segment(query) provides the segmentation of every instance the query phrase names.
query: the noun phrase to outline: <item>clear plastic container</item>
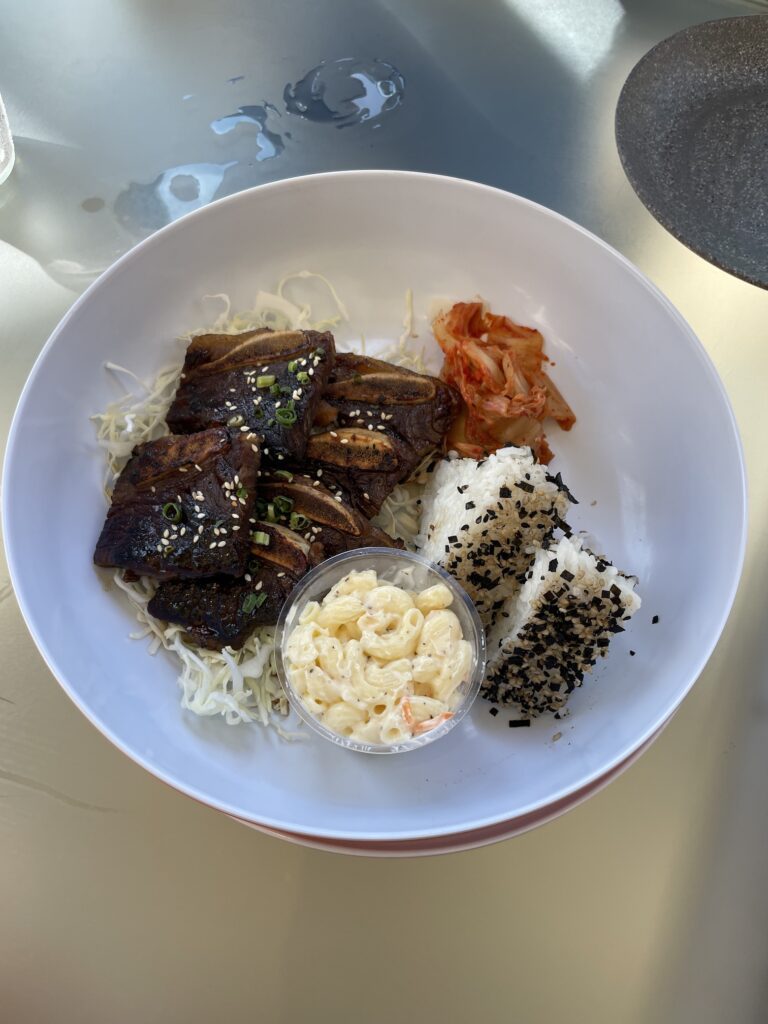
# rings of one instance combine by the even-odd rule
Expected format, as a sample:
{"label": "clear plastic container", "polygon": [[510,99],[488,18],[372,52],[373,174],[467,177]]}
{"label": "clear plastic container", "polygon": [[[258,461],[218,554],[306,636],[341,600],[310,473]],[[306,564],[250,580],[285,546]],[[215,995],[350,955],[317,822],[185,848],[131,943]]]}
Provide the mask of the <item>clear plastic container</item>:
{"label": "clear plastic container", "polygon": [[[340,746],[367,753],[382,754],[400,753],[422,747],[443,737],[461,722],[477,696],[484,674],[486,658],[484,630],[474,604],[456,580],[442,569],[417,554],[390,548],[370,547],[342,553],[325,561],[304,577],[283,606],[276,628],[276,658],[278,673],[292,708],[309,726],[326,739]],[[288,638],[308,601],[320,601],[348,572],[376,569],[379,580],[394,584],[410,591],[420,591],[441,582],[450,589],[454,599],[450,608],[458,616],[464,639],[470,643],[472,655],[469,677],[460,689],[461,700],[454,710],[452,718],[412,739],[392,744],[374,744],[352,739],[332,731],[311,713],[291,684],[284,660],[284,654]]]}

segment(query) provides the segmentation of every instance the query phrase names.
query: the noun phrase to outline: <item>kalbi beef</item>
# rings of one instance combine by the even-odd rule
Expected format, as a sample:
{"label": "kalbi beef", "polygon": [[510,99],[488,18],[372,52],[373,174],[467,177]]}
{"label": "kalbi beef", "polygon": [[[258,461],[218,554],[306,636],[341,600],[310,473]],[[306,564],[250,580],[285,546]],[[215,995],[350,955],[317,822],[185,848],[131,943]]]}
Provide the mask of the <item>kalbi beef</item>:
{"label": "kalbi beef", "polygon": [[311,436],[306,449],[305,461],[312,471],[321,468],[326,482],[341,489],[353,505],[369,516],[375,515],[396,484],[406,479],[429,451],[441,445],[459,409],[459,396],[452,387],[435,378],[400,368],[385,362],[353,354],[338,354],[324,396],[321,411],[324,423],[328,424],[329,408],[336,409],[336,425]]}
{"label": "kalbi beef", "polygon": [[217,574],[240,576],[245,571],[250,547],[248,520],[254,507],[256,478],[259,462],[257,439],[248,442],[223,427],[183,436],[168,436],[137,446],[116,482],[109,511],[95,550],[94,561],[98,566],[123,568],[137,574],[162,578],[195,578]]}
{"label": "kalbi beef", "polygon": [[305,476],[263,476],[259,481],[257,502],[264,513],[268,510],[278,521],[258,519],[248,527],[258,539],[267,543],[253,543],[246,579],[232,580],[220,577],[210,580],[169,582],[160,584],[147,610],[157,618],[182,625],[193,643],[218,650],[225,645],[235,649],[241,647],[256,626],[275,623],[285,599],[308,569],[334,554],[362,546],[403,546],[370,523],[358,511],[339,503],[325,487]]}
{"label": "kalbi beef", "polygon": [[306,542],[295,533],[277,524],[257,521],[252,530],[268,540],[267,545],[254,542],[244,578],[233,580],[222,577],[197,581],[174,581],[160,584],[148,605],[148,612],[159,619],[181,625],[192,642],[206,648],[217,649],[227,646],[237,650],[243,645],[255,627],[276,622],[284,600],[307,570],[322,559],[322,553],[318,546]]}
{"label": "kalbi beef", "polygon": [[294,527],[307,541],[320,545],[326,558],[344,551],[366,546],[403,547],[402,543],[375,526],[357,510],[336,500],[336,496],[317,479],[302,475],[293,475],[289,481],[283,476],[262,476],[258,483],[258,504],[271,503],[278,517]]}
{"label": "kalbi beef", "polygon": [[242,578],[234,579],[222,576],[200,581],[177,580],[161,583],[147,606],[149,613],[160,620],[175,623],[183,627],[189,640],[197,646],[218,650],[225,646],[239,650],[257,626],[274,624],[284,601],[295,584],[295,579],[264,564],[258,574],[259,590],[255,589],[256,584]]}
{"label": "kalbi beef", "polygon": [[188,347],[179,388],[166,418],[170,430],[181,434],[225,424],[246,434],[249,430],[263,436],[262,454],[266,462],[302,461],[307,439],[335,358],[334,340],[331,334],[312,331],[273,332],[265,328],[232,335],[208,334],[195,337]]}

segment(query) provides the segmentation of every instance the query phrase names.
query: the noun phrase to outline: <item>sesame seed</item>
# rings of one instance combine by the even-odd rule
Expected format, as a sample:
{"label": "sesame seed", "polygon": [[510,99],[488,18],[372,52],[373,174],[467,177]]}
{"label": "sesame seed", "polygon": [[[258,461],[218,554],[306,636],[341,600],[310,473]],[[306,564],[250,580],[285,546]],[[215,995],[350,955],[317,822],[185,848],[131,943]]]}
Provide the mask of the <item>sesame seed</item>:
{"label": "sesame seed", "polygon": [[256,445],[252,444],[251,447],[253,452],[258,454],[258,448]]}
{"label": "sesame seed", "polygon": [[244,576],[245,581],[250,583],[252,580],[252,579],[251,575],[246,573]]}
{"label": "sesame seed", "polygon": [[163,532],[163,538],[168,538],[169,536],[169,529],[165,529]]}
{"label": "sesame seed", "polygon": [[244,425],[239,428],[240,432],[250,432],[250,428],[248,425]]}
{"label": "sesame seed", "polygon": [[320,482],[319,480],[315,480],[313,483],[313,487],[318,487],[320,486]]}
{"label": "sesame seed", "polygon": [[219,541],[218,543],[218,547],[221,548],[225,546],[226,545],[226,541]]}
{"label": "sesame seed", "polygon": [[263,581],[258,581],[255,587],[255,590],[261,590],[263,585]]}
{"label": "sesame seed", "polygon": [[239,514],[235,512],[233,512],[231,516],[234,519],[239,519]]}
{"label": "sesame seed", "polygon": [[269,366],[263,366],[261,369],[261,373],[264,374],[268,372]]}
{"label": "sesame seed", "polygon": [[374,430],[373,429],[373,425],[369,423],[366,428],[370,431]]}
{"label": "sesame seed", "polygon": [[200,538],[199,535],[195,535],[193,538],[193,543],[197,543],[198,542]]}
{"label": "sesame seed", "polygon": [[367,492],[363,492],[363,496],[366,500],[370,500],[370,497],[368,493]]}
{"label": "sesame seed", "polygon": [[233,478],[234,484],[237,485],[240,483],[240,479],[238,474],[235,474]]}
{"label": "sesame seed", "polygon": [[233,531],[239,531],[240,527],[238,525],[234,525],[232,528]]}
{"label": "sesame seed", "polygon": [[156,547],[156,549],[158,552],[162,552],[163,549],[161,544],[158,543]]}
{"label": "sesame seed", "polygon": [[229,391],[231,393],[236,393],[236,389],[234,388],[230,388]]}
{"label": "sesame seed", "polygon": [[212,549],[216,548],[217,544],[217,542],[213,542],[209,544],[209,549],[213,550]]}
{"label": "sesame seed", "polygon": [[197,514],[196,518],[200,519],[204,519],[205,518],[205,514],[206,513],[202,512],[198,514]]}
{"label": "sesame seed", "polygon": [[184,526],[182,526],[179,532],[183,536],[186,532],[186,527]]}
{"label": "sesame seed", "polygon": [[[379,431],[385,431],[386,428],[382,425],[378,425],[376,429]],[[369,429],[371,429],[370,427],[369,425]]]}
{"label": "sesame seed", "polygon": [[337,502],[341,502],[342,501],[342,497],[341,495],[337,495],[336,494],[335,499]]}
{"label": "sesame seed", "polygon": [[284,572],[280,572],[278,573],[277,574],[277,578],[282,578],[286,575],[285,574]]}
{"label": "sesame seed", "polygon": [[342,444],[347,444],[349,443],[349,439],[348,438],[344,438],[339,442]]}
{"label": "sesame seed", "polygon": [[336,432],[332,431],[330,431],[330,436],[337,439],[338,435]]}
{"label": "sesame seed", "polygon": [[315,375],[314,374],[314,368],[310,367],[308,371],[307,371],[309,376]]}
{"label": "sesame seed", "polygon": [[215,527],[214,526],[213,534],[214,532],[214,536],[219,536],[220,532],[219,528]]}

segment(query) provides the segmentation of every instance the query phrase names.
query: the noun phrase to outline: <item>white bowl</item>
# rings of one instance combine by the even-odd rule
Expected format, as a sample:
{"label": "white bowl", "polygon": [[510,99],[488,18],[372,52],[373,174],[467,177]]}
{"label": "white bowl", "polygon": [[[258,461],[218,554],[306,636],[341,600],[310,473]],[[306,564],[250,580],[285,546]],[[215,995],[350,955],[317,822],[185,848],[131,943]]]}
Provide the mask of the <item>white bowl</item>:
{"label": "white bowl", "polygon": [[[575,224],[527,200],[477,184],[412,173],[366,171],[325,174],[280,182],[228,197],[152,235],[114,265],[77,301],[47,343],[29,378],[12,425],[5,466],[3,516],[10,573],[28,626],[51,670],[80,709],[121,749],[164,781],[229,814],[287,832],[352,841],[403,841],[488,827],[554,804],[606,774],[646,742],[678,705],[702,670],[723,628],[737,587],[745,545],[745,476],[738,434],[721,382],[696,337],[667,300],[623,257]],[[303,743],[286,743],[273,731],[194,717],[180,710],[174,659],[165,653],[150,659],[143,644],[129,639],[135,623],[121,596],[105,588],[90,559],[103,517],[103,462],[88,418],[116,395],[102,365],[111,359],[147,377],[180,351],[173,338],[205,324],[201,296],[226,291],[244,307],[258,288],[271,288],[282,274],[303,268],[328,274],[348,306],[351,324],[337,334],[342,342],[365,334],[370,351],[401,333],[405,291],[412,287],[419,312],[434,294],[459,299],[481,293],[497,310],[543,330],[557,381],[579,418],[571,433],[550,432],[558,469],[582,503],[574,507],[573,526],[590,530],[621,568],[639,574],[643,607],[602,664],[571,699],[568,719],[540,718],[530,729],[511,729],[480,700],[458,730],[405,758],[355,758],[312,735]]]}

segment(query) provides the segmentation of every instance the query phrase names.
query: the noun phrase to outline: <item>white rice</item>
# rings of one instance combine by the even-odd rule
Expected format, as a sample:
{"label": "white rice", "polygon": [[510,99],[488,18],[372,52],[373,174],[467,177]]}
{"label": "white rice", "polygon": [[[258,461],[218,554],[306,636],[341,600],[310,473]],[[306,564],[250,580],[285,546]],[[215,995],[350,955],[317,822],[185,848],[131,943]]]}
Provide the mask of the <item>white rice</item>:
{"label": "white rice", "polygon": [[604,559],[583,548],[579,540],[565,537],[537,552],[519,594],[505,603],[488,635],[488,664],[482,695],[492,702],[517,705],[528,716],[561,708],[599,657],[606,655],[612,635],[623,631],[623,625],[640,607],[640,598],[634,591],[635,579],[625,575]]}
{"label": "white rice", "polygon": [[547,473],[546,468],[535,461],[529,448],[507,447],[480,462],[467,458],[450,459],[438,464],[422,496],[421,532],[416,539],[416,546],[426,558],[441,565],[457,578],[475,603],[486,626],[490,625],[495,612],[518,591],[535,553],[562,523],[571,498],[566,488]]}

